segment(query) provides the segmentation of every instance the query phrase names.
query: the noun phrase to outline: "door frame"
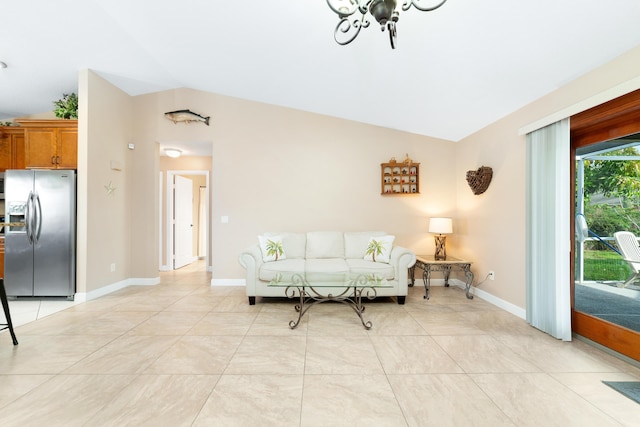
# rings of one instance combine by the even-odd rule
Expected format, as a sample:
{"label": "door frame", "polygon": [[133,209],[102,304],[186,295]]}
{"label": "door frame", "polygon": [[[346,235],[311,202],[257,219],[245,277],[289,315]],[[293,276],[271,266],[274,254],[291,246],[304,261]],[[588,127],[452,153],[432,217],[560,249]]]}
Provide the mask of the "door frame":
{"label": "door frame", "polygon": [[[174,205],[173,184],[175,175],[184,175],[205,176],[206,197],[205,204],[206,208],[205,212],[206,236],[206,268],[208,272],[212,271],[211,263],[210,244],[211,235],[210,234],[210,178],[208,170],[166,170],[166,179],[165,198],[166,202],[162,207],[162,185],[161,188],[160,233],[160,237],[159,241],[160,247],[160,254],[162,254],[162,232],[166,237],[166,243],[165,247],[166,253],[166,257],[161,264],[165,270],[172,270],[172,263],[170,258],[173,254],[173,209]],[[162,231],[162,214],[163,210],[167,219],[165,229]]]}
{"label": "door frame", "polygon": [[[575,181],[576,177],[575,166],[575,155],[578,148],[640,132],[640,89],[632,92],[572,116],[570,120],[571,146],[571,218],[570,230],[575,230]],[[640,360],[640,334],[615,324],[575,310],[575,255],[572,250],[570,272],[572,327],[572,331],[577,334],[635,360]],[[571,232],[571,247],[575,248],[575,233]]]}

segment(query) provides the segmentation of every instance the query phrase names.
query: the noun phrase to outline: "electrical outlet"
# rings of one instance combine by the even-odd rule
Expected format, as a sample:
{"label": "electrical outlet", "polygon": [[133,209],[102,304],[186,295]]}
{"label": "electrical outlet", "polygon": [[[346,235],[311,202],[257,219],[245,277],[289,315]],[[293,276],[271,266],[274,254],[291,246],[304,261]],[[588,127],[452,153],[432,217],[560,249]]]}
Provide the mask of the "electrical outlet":
{"label": "electrical outlet", "polygon": [[110,272],[115,272],[116,270],[116,265],[115,263],[111,263],[110,268]]}
{"label": "electrical outlet", "polygon": [[488,276],[490,280],[493,280],[491,281],[495,280],[495,275],[494,271],[490,271]]}

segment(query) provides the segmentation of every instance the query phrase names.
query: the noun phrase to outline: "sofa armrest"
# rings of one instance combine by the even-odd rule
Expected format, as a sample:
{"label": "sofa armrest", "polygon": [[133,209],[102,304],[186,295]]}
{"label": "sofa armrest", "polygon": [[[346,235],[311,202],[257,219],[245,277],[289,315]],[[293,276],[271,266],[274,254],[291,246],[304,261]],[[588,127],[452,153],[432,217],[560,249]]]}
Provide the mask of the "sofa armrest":
{"label": "sofa armrest", "polygon": [[406,248],[398,246],[393,246],[390,256],[390,264],[394,266],[394,275],[398,283],[398,287],[399,295],[408,295],[408,269],[414,265],[416,261],[416,255],[410,250]]}
{"label": "sofa armrest", "polygon": [[247,272],[246,275],[246,291],[248,296],[256,296],[256,284],[258,280],[260,267],[263,263],[261,249],[257,244],[243,250],[239,255],[238,260],[241,266],[245,268]]}

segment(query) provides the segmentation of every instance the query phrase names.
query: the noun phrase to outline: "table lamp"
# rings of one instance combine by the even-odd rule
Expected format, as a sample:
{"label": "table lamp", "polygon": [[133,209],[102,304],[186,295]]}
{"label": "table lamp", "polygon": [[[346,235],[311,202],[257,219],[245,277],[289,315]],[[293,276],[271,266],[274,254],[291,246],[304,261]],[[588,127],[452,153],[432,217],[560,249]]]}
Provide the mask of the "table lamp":
{"label": "table lamp", "polygon": [[430,218],[429,227],[429,232],[438,234],[434,236],[435,240],[435,251],[434,258],[437,260],[446,260],[446,235],[443,234],[452,234],[452,218]]}

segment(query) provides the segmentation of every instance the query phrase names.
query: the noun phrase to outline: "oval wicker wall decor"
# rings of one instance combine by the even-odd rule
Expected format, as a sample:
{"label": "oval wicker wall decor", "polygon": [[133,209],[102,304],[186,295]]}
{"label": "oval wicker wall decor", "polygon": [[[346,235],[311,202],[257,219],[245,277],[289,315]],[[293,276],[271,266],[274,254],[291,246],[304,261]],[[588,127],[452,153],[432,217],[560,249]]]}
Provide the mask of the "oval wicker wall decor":
{"label": "oval wicker wall decor", "polygon": [[491,167],[483,166],[475,171],[471,170],[467,172],[466,177],[468,184],[475,195],[478,195],[483,193],[487,190],[492,179],[493,172]]}

